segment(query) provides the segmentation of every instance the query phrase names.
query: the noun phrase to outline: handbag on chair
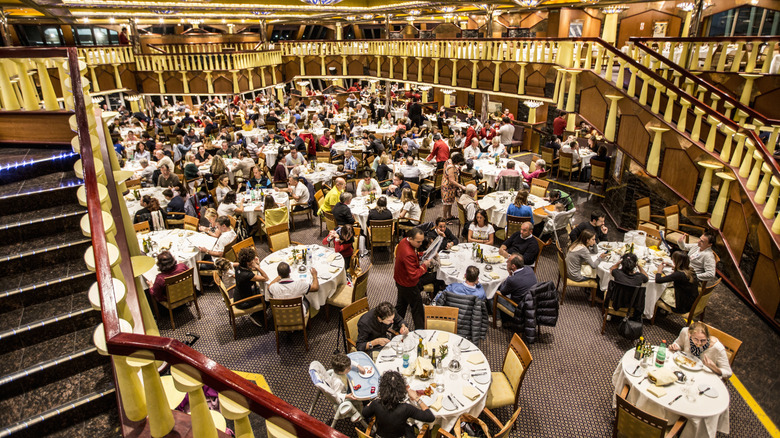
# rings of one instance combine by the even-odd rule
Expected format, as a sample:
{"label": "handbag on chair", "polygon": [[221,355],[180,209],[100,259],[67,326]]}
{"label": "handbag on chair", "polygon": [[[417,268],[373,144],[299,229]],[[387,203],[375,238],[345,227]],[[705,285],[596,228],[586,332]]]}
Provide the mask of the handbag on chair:
{"label": "handbag on chair", "polygon": [[633,341],[642,336],[643,328],[643,323],[641,318],[637,321],[630,319],[631,314],[636,310],[634,307],[637,296],[640,288],[636,287],[632,296],[627,314],[620,323],[618,327],[618,333],[625,338]]}

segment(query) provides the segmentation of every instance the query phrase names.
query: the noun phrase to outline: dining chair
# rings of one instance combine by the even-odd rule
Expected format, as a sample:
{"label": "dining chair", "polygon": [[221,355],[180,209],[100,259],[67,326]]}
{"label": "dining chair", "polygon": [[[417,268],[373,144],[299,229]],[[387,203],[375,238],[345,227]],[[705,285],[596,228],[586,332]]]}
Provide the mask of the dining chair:
{"label": "dining chair", "polygon": [[523,189],[523,180],[522,176],[502,176],[498,182],[497,191],[507,191],[513,189],[516,191]]}
{"label": "dining chair", "polygon": [[358,322],[361,316],[362,316],[369,311],[368,298],[364,297],[343,308],[341,312],[344,334],[350,352],[357,351]]}
{"label": "dining chair", "polygon": [[334,230],[337,228],[334,216],[332,212],[322,211],[322,220],[324,220],[326,227],[326,232],[329,232]]}
{"label": "dining chair", "polygon": [[459,310],[457,307],[439,306],[424,306],[425,324],[425,330],[438,330],[456,334],[458,333],[458,316]]}
{"label": "dining chair", "polygon": [[609,175],[607,173],[606,163],[601,161],[593,161],[592,159],[590,163],[591,167],[591,175],[588,181],[588,185],[586,190],[590,191],[589,190],[592,182],[597,182],[602,185],[603,190],[606,191],[606,184]]}
{"label": "dining chair", "polygon": [[[262,312],[263,318],[263,328],[267,329],[265,298],[263,293],[242,299],[243,300],[235,301],[231,297],[231,290],[235,290],[235,285],[225,288],[220,276],[216,271],[212,273],[214,283],[217,285],[227,309],[234,336],[234,340],[237,339],[236,318],[251,315],[257,312]],[[259,303],[252,307],[244,309],[237,307],[240,304],[259,299]]]}
{"label": "dining chair", "polygon": [[571,182],[572,174],[580,171],[580,163],[575,164],[573,158],[573,153],[561,152],[559,154],[559,162],[558,169],[556,175],[556,179],[560,179],[560,173],[563,172],[568,174],[569,178],[569,182]]}
{"label": "dining chair", "polygon": [[525,344],[517,333],[514,333],[506,352],[501,371],[491,373],[492,379],[490,386],[487,393],[486,404],[486,408],[494,409],[512,404],[516,410],[519,399],[519,391],[526,373],[533,360],[532,355]]}
{"label": "dining chair", "polygon": [[407,183],[410,187],[413,197],[415,201],[418,199],[419,186],[420,184],[412,182],[406,181]]}
{"label": "dining chair", "polygon": [[[664,236],[667,241],[677,243],[681,236],[686,243],[693,244],[699,242],[699,236],[703,233],[705,229],[699,226],[684,224],[680,222],[680,209],[678,205],[674,205],[664,208],[665,226],[665,234]],[[695,235],[682,231],[681,228],[685,228],[691,232],[695,232]]]}
{"label": "dining chair", "polygon": [[550,183],[546,180],[538,178],[533,178],[531,182],[530,189],[530,194],[541,198],[545,197]]}
{"label": "dining chair", "polygon": [[145,222],[136,223],[133,225],[136,233],[149,233],[151,229],[148,221],[143,221]]}
{"label": "dining chair", "polygon": [[481,199],[487,193],[488,189],[487,185],[487,181],[483,180],[477,184],[477,182],[473,175],[468,174],[463,171],[460,176],[462,186],[467,186],[470,184],[477,186],[477,199]]}
{"label": "dining chair", "polygon": [[667,420],[664,418],[655,416],[640,409],[627,401],[623,392],[627,393],[625,387],[622,393],[615,395],[617,404],[616,417],[614,424],[613,437],[634,437],[671,438],[678,435],[681,432],[687,421],[686,417],[681,417],[669,428]]}
{"label": "dining chair", "polygon": [[309,351],[307,328],[309,317],[309,311],[304,312],[303,301],[303,297],[298,297],[287,299],[270,299],[269,303],[274,321],[274,329],[276,336],[276,340],[277,354],[280,354],[279,332],[283,331],[303,331],[305,346],[305,351]]}
{"label": "dining chair", "polygon": [[136,179],[129,179],[125,181],[125,185],[127,188],[140,187],[141,187],[142,183],[142,178],[138,178]]}
{"label": "dining chair", "polygon": [[595,302],[596,295],[596,291],[598,287],[598,282],[594,279],[588,279],[584,281],[576,281],[568,278],[568,273],[564,254],[560,247],[556,241],[556,249],[559,272],[558,280],[555,287],[558,288],[562,281],[563,284],[560,301],[561,306],[564,302],[565,296],[568,287],[575,287],[588,288],[591,290],[590,297],[590,305],[593,306]]}
{"label": "dining chair", "polygon": [[[176,327],[171,310],[187,303],[194,302],[197,313],[198,319],[201,319],[201,313],[198,304],[194,284],[194,270],[191,268],[180,274],[175,275],[166,278],[164,284],[166,296],[166,301],[161,302],[157,301],[157,305],[161,305],[169,310],[169,315],[172,327],[175,331]],[[159,317],[157,306],[152,307],[157,317]]]}
{"label": "dining chair", "polygon": [[343,284],[338,287],[335,293],[326,300],[326,321],[329,321],[330,311],[330,307],[337,307],[342,309],[359,300],[367,296],[367,288],[369,275],[372,265],[369,265],[367,269],[361,272],[353,282],[352,284]]}
{"label": "dining chair", "polygon": [[663,309],[669,313],[678,315],[684,318],[686,326],[690,326],[694,319],[700,316],[701,321],[704,321],[706,307],[710,299],[715,288],[720,284],[722,279],[720,278],[710,284],[706,283],[700,286],[700,292],[693,304],[690,312],[678,314],[673,312],[672,308],[660,299],[656,302],[653,317],[651,320],[651,325],[655,325],[655,319],[658,314],[658,309]]}
{"label": "dining chair", "polygon": [[512,415],[507,423],[503,423],[487,408],[483,408],[483,413],[499,428],[499,432],[493,435],[494,438],[505,438],[509,436],[510,432],[514,427],[517,423],[517,420],[522,407],[518,407]]}
{"label": "dining chair", "polygon": [[[290,218],[290,222],[292,226],[293,232],[295,229],[295,216],[307,216],[309,223],[313,223],[313,212],[310,206],[306,205],[304,209],[295,211],[294,207],[299,204],[292,204],[291,209],[289,213]],[[304,205],[303,203],[299,205]]]}
{"label": "dining chair", "polygon": [[552,169],[558,166],[558,158],[555,158],[555,151],[554,149],[543,146],[540,145],[539,149],[542,159],[544,159],[549,169]]}
{"label": "dining chair", "polygon": [[602,316],[603,318],[601,330],[601,334],[603,335],[608,317],[610,315],[622,318],[633,315],[633,312],[642,311],[644,305],[630,308],[626,307],[616,307],[615,303],[618,297],[632,296],[642,286],[631,286],[618,283],[614,281],[610,281],[609,286],[602,304]]}
{"label": "dining chair", "polygon": [[331,156],[329,151],[317,151],[316,154],[316,161],[322,163],[330,163],[331,159]]}
{"label": "dining chair", "polygon": [[538,251],[536,260],[531,264],[535,273],[537,267],[539,263],[540,258],[544,250],[553,243],[551,238],[546,241],[546,242],[535,236],[534,235],[534,239],[536,239],[538,247]]}
{"label": "dining chair", "polygon": [[664,216],[656,215],[651,215],[651,202],[649,197],[636,199],[636,216],[637,218],[636,229],[642,229],[642,227],[659,230],[663,228],[660,224],[653,222],[653,219],[664,219]]}
{"label": "dining chair", "polygon": [[197,231],[199,226],[199,222],[198,218],[192,216],[186,215],[185,214],[183,222],[183,226],[184,230]]}
{"label": "dining chair", "polygon": [[733,365],[733,362],[741,346],[742,342],[738,339],[708,324],[705,324],[708,328],[710,335],[716,337],[725,348],[730,365]]}
{"label": "dining chair", "polygon": [[289,224],[283,223],[275,226],[266,228],[269,249],[272,253],[288,247],[293,244],[298,245],[301,244],[290,240]]}
{"label": "dining chair", "polygon": [[514,309],[518,308],[518,304],[514,301],[505,295],[498,291],[496,291],[493,301],[493,328],[497,330],[497,323],[500,317],[499,312],[507,315],[512,318],[514,317]]}
{"label": "dining chair", "polygon": [[[374,424],[376,419],[373,417],[368,424],[367,430],[362,430],[356,427],[355,429],[357,433],[358,438],[373,438],[371,434],[372,434],[374,428]],[[416,436],[416,438],[424,438],[428,436],[428,432],[430,428],[430,424],[424,424]]]}
{"label": "dining chair", "polygon": [[527,222],[531,222],[531,217],[507,215],[506,219],[507,223],[507,228],[506,237],[509,238],[516,233],[520,231],[523,223]]}
{"label": "dining chair", "polygon": [[166,220],[167,228],[183,228],[184,224],[184,220],[187,216],[186,213],[180,212],[167,212],[168,217]]}
{"label": "dining chair", "polygon": [[386,220],[380,220],[370,221],[369,226],[369,240],[371,248],[371,261],[374,263],[375,249],[379,247],[385,247],[389,248],[393,246],[394,240],[395,221],[391,219]]}

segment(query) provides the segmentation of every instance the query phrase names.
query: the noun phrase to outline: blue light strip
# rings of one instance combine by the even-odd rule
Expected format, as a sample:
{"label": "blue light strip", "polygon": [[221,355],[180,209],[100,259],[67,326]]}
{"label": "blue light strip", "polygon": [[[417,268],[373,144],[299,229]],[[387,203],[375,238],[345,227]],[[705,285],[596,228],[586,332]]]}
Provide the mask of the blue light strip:
{"label": "blue light strip", "polygon": [[21,162],[17,162],[11,163],[4,165],[5,166],[0,165],[0,172],[13,170],[49,161],[59,160],[72,157],[78,155],[77,153],[73,152],[66,152],[58,155],[52,156],[45,159],[37,160],[30,159],[29,161],[25,160]]}

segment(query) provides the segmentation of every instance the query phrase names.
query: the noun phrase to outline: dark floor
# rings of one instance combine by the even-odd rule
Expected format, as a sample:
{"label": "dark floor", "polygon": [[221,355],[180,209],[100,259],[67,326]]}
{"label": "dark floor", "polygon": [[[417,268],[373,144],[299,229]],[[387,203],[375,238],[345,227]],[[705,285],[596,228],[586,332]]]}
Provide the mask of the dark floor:
{"label": "dark floor", "polygon": [[[600,308],[590,307],[585,292],[574,289],[567,296],[556,328],[543,328],[541,340],[530,347],[534,360],[523,383],[520,400],[522,410],[512,437],[611,437],[614,411],[611,407],[612,387],[611,376],[622,354],[632,344],[616,334],[617,323],[608,323],[605,335],[600,334],[601,323]],[[257,327],[245,319],[236,322],[240,337],[234,340],[224,305],[216,291],[208,291],[199,301],[203,317],[199,320],[186,308],[174,313],[178,330],[172,331],[167,317],[159,321],[161,334],[183,340],[188,331],[202,336],[194,347],[229,368],[264,375],[274,393],[304,411],[308,410],[314,395],[307,371],[309,363],[315,360],[327,363],[336,345],[337,317],[327,321],[322,313],[311,321],[309,332],[310,352],[304,352],[302,333],[281,335],[282,354],[277,356],[274,333]],[[775,423],[780,423],[780,404],[776,395],[778,377],[776,361],[780,337],[760,321],[749,308],[724,287],[718,287],[708,308],[707,322],[743,340],[744,344],[734,364],[735,374]],[[730,437],[768,437],[768,433],[744,400],[729,382],[731,431]],[[371,307],[385,300],[394,302],[396,290],[392,281],[392,260],[382,253],[373,267],[369,280],[368,294]],[[491,329],[480,347],[487,356],[492,369],[499,369],[512,333],[505,328]],[[682,320],[673,318],[659,318],[655,326],[645,325],[645,337],[653,343],[675,338],[682,327]],[[557,264],[553,251],[548,248],[542,256],[537,273],[540,281],[557,280]],[[598,207],[600,198],[568,188],[577,203],[578,213],[577,222]],[[293,232],[293,240],[307,244],[319,243],[317,225]],[[332,417],[332,408],[321,401],[312,412],[315,417],[329,423]],[[354,437],[354,425],[342,419],[335,428]],[[258,437],[264,434],[264,420],[254,415],[253,424]],[[428,220],[441,213],[441,203],[428,210]],[[510,416],[510,408],[502,408],[496,413],[503,422]],[[268,254],[267,244],[257,243],[260,259]],[[621,234],[610,226],[610,236],[622,240]]]}

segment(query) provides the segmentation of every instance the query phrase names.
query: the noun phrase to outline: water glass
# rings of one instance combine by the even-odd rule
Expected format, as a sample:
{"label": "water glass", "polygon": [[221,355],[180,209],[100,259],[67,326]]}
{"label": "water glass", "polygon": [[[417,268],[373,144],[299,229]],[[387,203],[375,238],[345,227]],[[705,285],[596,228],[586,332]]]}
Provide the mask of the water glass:
{"label": "water glass", "polygon": [[695,388],[692,380],[689,380],[684,383],[683,393],[685,397],[688,402],[695,402],[697,393],[696,388]]}
{"label": "water glass", "polygon": [[444,372],[439,375],[438,374],[434,380],[436,384],[436,392],[442,393],[445,389],[445,382],[446,380],[444,376]]}
{"label": "water glass", "polygon": [[401,340],[399,340],[393,343],[393,347],[396,353],[396,357],[400,357],[402,355],[403,351],[403,344]]}

